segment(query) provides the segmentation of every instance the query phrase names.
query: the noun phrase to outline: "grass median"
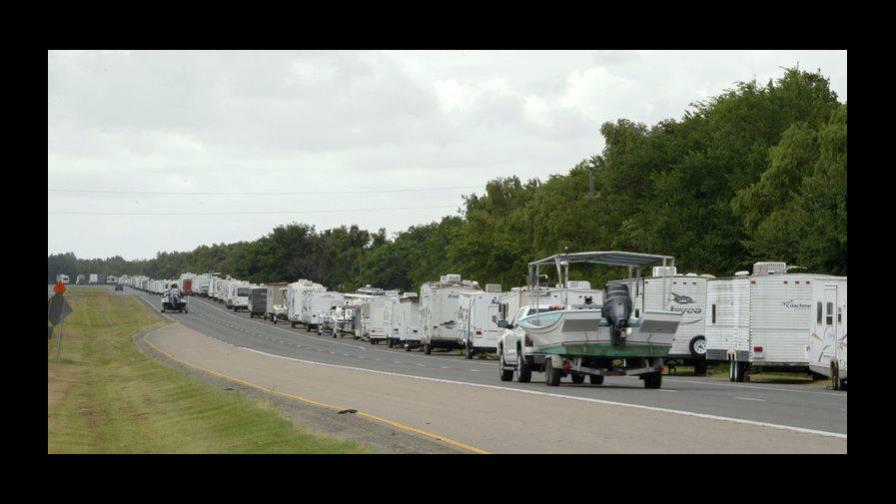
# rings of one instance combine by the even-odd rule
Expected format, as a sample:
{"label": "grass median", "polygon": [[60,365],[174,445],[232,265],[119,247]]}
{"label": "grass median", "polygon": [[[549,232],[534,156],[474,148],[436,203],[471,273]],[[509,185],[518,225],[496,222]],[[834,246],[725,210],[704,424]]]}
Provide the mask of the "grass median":
{"label": "grass median", "polygon": [[283,416],[271,402],[250,398],[200,382],[143,354],[131,339],[136,331],[166,322],[132,296],[117,295],[105,287],[74,287],[67,291],[66,298],[75,311],[65,320],[61,360],[54,360],[59,327],[48,344],[48,453],[366,453],[368,448],[358,443],[310,433]]}

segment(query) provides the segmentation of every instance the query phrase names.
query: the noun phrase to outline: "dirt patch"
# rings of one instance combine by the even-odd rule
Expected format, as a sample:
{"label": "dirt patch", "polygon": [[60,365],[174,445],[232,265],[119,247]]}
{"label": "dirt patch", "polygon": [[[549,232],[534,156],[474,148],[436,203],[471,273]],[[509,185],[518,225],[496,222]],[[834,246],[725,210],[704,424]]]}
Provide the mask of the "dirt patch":
{"label": "dirt patch", "polygon": [[268,402],[293,421],[315,434],[331,436],[363,443],[369,446],[374,453],[393,454],[450,454],[467,453],[460,450],[405,431],[395,429],[383,424],[358,417],[349,412],[341,413],[325,408],[314,406],[273,394],[266,393],[254,388],[229,380],[211,375],[172,360],[146,344],[141,333],[133,336],[134,342],[143,353],[170,367],[177,369],[196,379],[225,390]]}

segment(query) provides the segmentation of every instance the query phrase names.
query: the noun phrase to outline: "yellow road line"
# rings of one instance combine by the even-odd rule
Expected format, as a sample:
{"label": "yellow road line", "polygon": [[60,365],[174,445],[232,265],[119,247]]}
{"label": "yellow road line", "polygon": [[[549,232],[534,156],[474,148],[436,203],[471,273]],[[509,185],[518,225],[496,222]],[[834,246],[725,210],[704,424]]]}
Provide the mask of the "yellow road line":
{"label": "yellow road line", "polygon": [[[332,405],[268,388],[191,363],[184,361],[161,349],[148,339],[148,333],[144,333],[143,341],[154,349],[170,359],[182,364],[222,378],[229,380],[269,393],[304,402],[310,404],[343,412],[346,408]],[[356,415],[361,416],[384,423],[393,427],[422,435],[477,454],[491,454],[488,451],[430,432],[390,420],[368,413],[357,411]]]}

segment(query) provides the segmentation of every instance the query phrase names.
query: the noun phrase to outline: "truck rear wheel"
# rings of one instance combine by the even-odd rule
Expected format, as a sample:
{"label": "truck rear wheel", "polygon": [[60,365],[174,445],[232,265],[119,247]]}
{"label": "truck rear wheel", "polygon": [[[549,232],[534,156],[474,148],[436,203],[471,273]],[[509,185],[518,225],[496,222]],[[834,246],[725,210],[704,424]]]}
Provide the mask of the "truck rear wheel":
{"label": "truck rear wheel", "polygon": [[545,381],[546,385],[551,386],[559,386],[562,376],[562,369],[553,369],[552,359],[549,358],[545,360],[545,366],[544,370],[545,376]]}
{"label": "truck rear wheel", "polygon": [[513,370],[505,370],[505,363],[503,353],[502,351],[499,358],[499,375],[500,381],[505,382],[511,381],[513,378]]}
{"label": "truck rear wheel", "polygon": [[531,381],[531,369],[525,359],[521,351],[518,350],[518,362],[516,368],[516,381],[520,383],[527,383]]}
{"label": "truck rear wheel", "polygon": [[662,377],[661,373],[656,372],[654,373],[649,373],[643,376],[644,386],[648,389],[657,389],[661,388],[662,381]]}

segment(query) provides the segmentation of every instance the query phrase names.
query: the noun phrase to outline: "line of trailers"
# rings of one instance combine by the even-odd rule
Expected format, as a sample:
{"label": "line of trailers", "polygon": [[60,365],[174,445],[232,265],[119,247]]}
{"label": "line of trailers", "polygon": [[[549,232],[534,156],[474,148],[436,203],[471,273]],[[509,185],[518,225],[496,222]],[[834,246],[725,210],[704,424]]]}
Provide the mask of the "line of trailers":
{"label": "line of trailers", "polygon": [[[548,385],[558,385],[564,376],[579,384],[588,376],[592,384],[602,384],[604,376],[631,375],[642,377],[646,388],[659,388],[663,368],[680,364],[693,366],[697,375],[705,374],[709,362],[727,363],[730,381],[743,382],[752,370],[806,371],[829,377],[835,389],[845,388],[847,381],[847,314],[846,277],[794,272],[784,262],[756,262],[752,273],[743,271],[726,278],[678,272],[671,256],[612,251],[559,254],[530,263],[527,285],[503,291],[500,284],[480,284],[451,273],[420,286],[419,294],[366,286],[350,293],[334,292],[311,280],[254,284],[216,273],[182,274],[176,281],[122,276],[118,282],[164,296],[166,288],[175,288],[184,296],[199,295],[221,303],[228,309],[249,311],[250,316],[337,337],[346,337],[431,353],[435,349],[461,349],[467,358],[497,353],[500,380],[529,381],[532,371],[545,372]],[[570,279],[570,266],[581,262],[628,269],[628,276],[608,282],[604,289],[593,288],[589,282]],[[652,275],[641,276],[647,267]]]}

